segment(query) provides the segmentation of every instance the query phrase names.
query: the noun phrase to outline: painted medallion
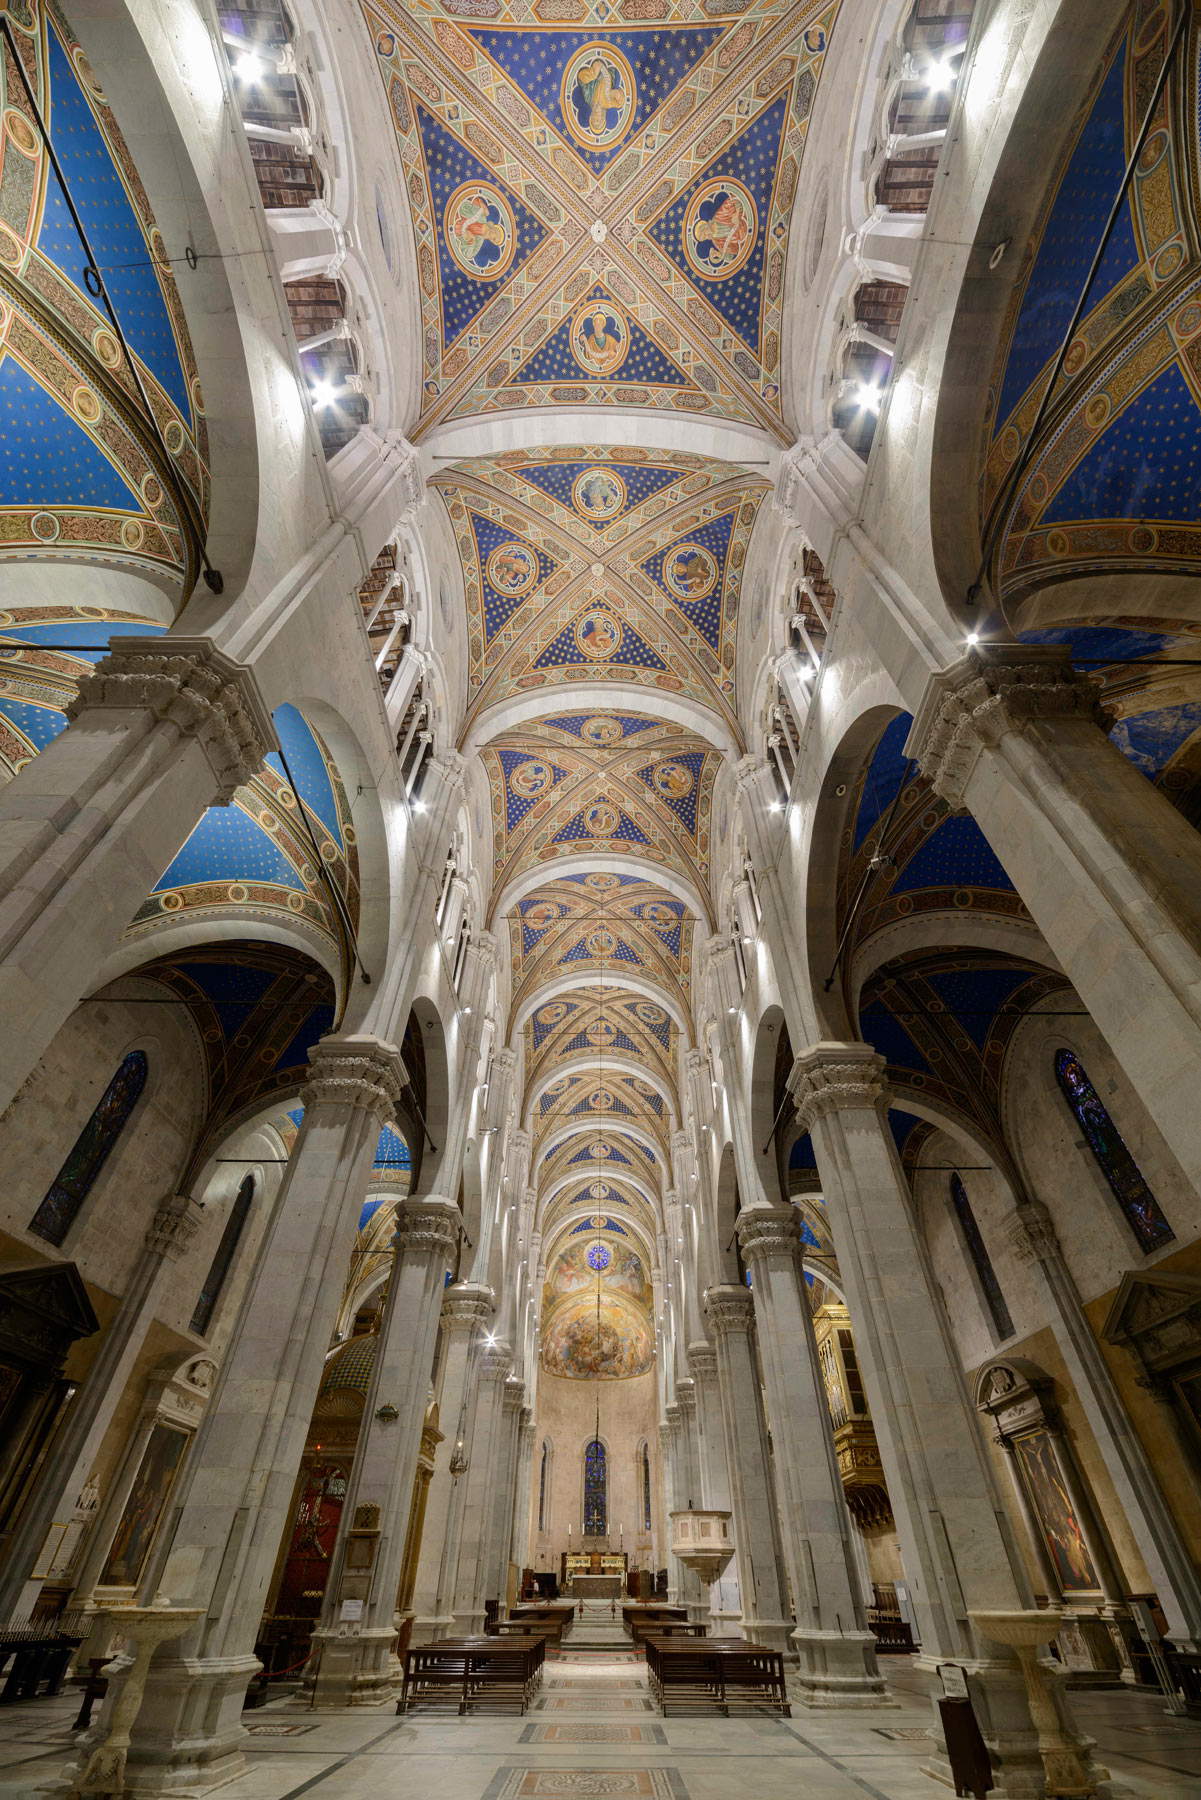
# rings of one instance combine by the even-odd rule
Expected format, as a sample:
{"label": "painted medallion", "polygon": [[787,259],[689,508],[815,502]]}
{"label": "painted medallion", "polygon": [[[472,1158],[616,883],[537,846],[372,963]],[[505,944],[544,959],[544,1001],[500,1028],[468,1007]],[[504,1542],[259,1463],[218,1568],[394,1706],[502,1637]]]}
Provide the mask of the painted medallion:
{"label": "painted medallion", "polygon": [[620,513],[625,503],[626,493],[624,481],[612,468],[593,467],[583,471],[576,479],[572,488],[572,504],[578,514],[592,524],[605,524]]}
{"label": "painted medallion", "polygon": [[618,650],[621,640],[621,626],[612,614],[602,609],[594,609],[584,614],[575,626],[574,635],[575,643],[584,656],[593,661],[608,661]]}
{"label": "painted medallion", "polygon": [[754,250],[758,235],[757,211],[751,192],[740,182],[728,176],[703,183],[688,206],[683,225],[683,250],[686,261],[695,275],[710,281],[727,279],[743,267]]}
{"label": "painted medallion", "polygon": [[685,602],[694,602],[706,598],[715,588],[718,577],[717,562],[704,546],[694,542],[686,542],[679,545],[666,556],[663,563],[663,577],[670,592],[678,599]]}
{"label": "painted medallion", "polygon": [[529,592],[538,580],[539,570],[536,554],[530,547],[518,541],[511,540],[495,547],[488,556],[484,572],[486,580],[495,592],[509,598],[519,597]]}
{"label": "painted medallion", "polygon": [[473,279],[491,281],[504,274],[512,262],[517,240],[514,216],[507,200],[497,187],[477,180],[462,184],[450,195],[443,212],[443,228],[446,245],[457,266]]}
{"label": "painted medallion", "polygon": [[605,150],[615,144],[627,130],[636,105],[637,89],[632,69],[626,58],[611,44],[594,42],[584,46],[569,59],[563,74],[560,100],[562,115],[569,132],[582,147],[591,151]]}
{"label": "painted medallion", "polygon": [[595,379],[603,380],[615,375],[625,361],[630,345],[630,324],[625,310],[609,298],[587,300],[575,310],[571,321],[570,340],[572,352],[581,368]]}

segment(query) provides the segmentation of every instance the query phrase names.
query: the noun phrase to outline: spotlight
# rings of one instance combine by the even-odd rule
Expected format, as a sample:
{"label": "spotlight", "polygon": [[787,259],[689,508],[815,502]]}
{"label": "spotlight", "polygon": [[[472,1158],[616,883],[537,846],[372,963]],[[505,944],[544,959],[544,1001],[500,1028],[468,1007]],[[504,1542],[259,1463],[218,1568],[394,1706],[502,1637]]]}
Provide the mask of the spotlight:
{"label": "spotlight", "polygon": [[979,640],[979,632],[973,631],[967,635],[966,642],[969,646],[973,646],[977,644]]}
{"label": "spotlight", "polygon": [[411,810],[416,814],[424,814],[427,810],[426,804],[420,800],[414,800],[411,806]]}
{"label": "spotlight", "polygon": [[247,84],[254,84],[259,81],[264,71],[264,64],[262,59],[252,52],[245,52],[239,56],[234,65],[234,72],[238,79]]}
{"label": "spotlight", "polygon": [[324,379],[320,379],[311,383],[310,390],[313,405],[318,408],[324,408],[331,405],[336,401],[339,391],[334,383]]}
{"label": "spotlight", "polygon": [[925,83],[930,93],[941,93],[951,88],[957,73],[948,60],[928,65],[925,75]]}
{"label": "spotlight", "polygon": [[858,384],[854,397],[855,404],[862,409],[874,412],[878,412],[883,394],[880,385],[873,383],[863,382]]}
{"label": "spotlight", "polygon": [[769,812],[776,814],[781,813],[784,809],[783,802],[779,800],[773,800],[768,805]]}

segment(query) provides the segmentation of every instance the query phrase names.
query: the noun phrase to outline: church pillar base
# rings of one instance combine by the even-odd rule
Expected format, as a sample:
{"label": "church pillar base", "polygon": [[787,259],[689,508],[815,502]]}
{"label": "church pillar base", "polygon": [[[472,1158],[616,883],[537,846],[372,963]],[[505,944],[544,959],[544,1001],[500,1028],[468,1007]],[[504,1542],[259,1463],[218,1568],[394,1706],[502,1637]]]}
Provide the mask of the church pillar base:
{"label": "church pillar base", "polygon": [[889,1707],[897,1704],[890,1696],[875,1663],[875,1636],[870,1632],[843,1632],[804,1627],[791,1633],[800,1661],[798,1681],[804,1703],[813,1708]]}
{"label": "church pillar base", "polygon": [[748,1618],[744,1616],[741,1621],[741,1630],[749,1642],[779,1652],[788,1660],[795,1661],[796,1650],[792,1640],[795,1627],[792,1621]]}

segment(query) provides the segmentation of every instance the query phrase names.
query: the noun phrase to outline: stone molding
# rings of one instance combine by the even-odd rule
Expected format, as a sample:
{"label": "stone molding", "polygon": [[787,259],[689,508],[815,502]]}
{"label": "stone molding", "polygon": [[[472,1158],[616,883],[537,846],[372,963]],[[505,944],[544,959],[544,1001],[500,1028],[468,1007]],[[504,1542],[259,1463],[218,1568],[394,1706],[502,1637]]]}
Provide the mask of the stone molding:
{"label": "stone molding", "polygon": [[674,1402],[665,1406],[664,1411],[668,1429],[675,1433],[682,1424],[683,1414],[682,1409],[678,1402]]}
{"label": "stone molding", "polygon": [[1001,645],[975,646],[953,666],[932,676],[905,746],[905,754],[915,760],[935,792],[952,808],[962,807],[965,790],[981,751],[996,747],[1007,734],[1024,731],[1032,722],[1050,719],[1080,719],[1107,730],[1113,717],[1100,703],[1100,679],[1074,671],[1066,646]]}
{"label": "stone molding", "polygon": [[309,1052],[310,1072],[299,1095],[306,1111],[318,1104],[333,1104],[375,1112],[382,1124],[392,1120],[408,1077],[398,1049],[373,1036],[343,1036],[322,1038]]}
{"label": "stone molding", "polygon": [[749,1260],[777,1257],[794,1263],[801,1255],[801,1233],[799,1217],[794,1208],[753,1208],[739,1214],[736,1227],[738,1238],[744,1257]]}
{"label": "stone molding", "polygon": [[716,1377],[717,1369],[716,1351],[708,1342],[698,1341],[688,1345],[686,1349],[686,1358],[694,1380],[701,1383]]}
{"label": "stone molding", "polygon": [[691,1377],[682,1377],[677,1380],[676,1387],[676,1403],[682,1420],[689,1414],[695,1414],[697,1403],[694,1383]]}
{"label": "stone molding", "polygon": [[396,1249],[399,1256],[419,1252],[454,1254],[462,1228],[462,1220],[458,1209],[449,1199],[434,1195],[409,1197],[397,1208]]}
{"label": "stone molding", "polygon": [[497,1382],[508,1379],[512,1372],[513,1364],[511,1347],[503,1342],[485,1347],[480,1360],[480,1381]]}
{"label": "stone molding", "polygon": [[199,1228],[204,1212],[203,1206],[193,1198],[183,1195],[171,1195],[161,1202],[144,1237],[145,1250],[160,1257],[178,1260],[186,1254]]}
{"label": "stone molding", "polygon": [[492,1289],[482,1284],[462,1283],[447,1289],[442,1302],[441,1315],[444,1325],[449,1329],[470,1329],[489,1320],[494,1312],[495,1295]]}
{"label": "stone molding", "polygon": [[525,1385],[522,1379],[513,1372],[506,1377],[505,1387],[502,1399],[504,1412],[515,1415],[522,1413],[525,1409]]}
{"label": "stone molding", "polygon": [[95,709],[147,710],[201,744],[217,784],[215,803],[228,804],[237,789],[260,771],[267,753],[278,746],[270,715],[260,696],[255,675],[202,637],[125,637],[80,682],[78,691],[64,709],[72,721]]}
{"label": "stone molding", "polygon": [[407,523],[423,503],[426,496],[426,483],[419,450],[398,430],[387,434],[386,440],[392,463],[393,472],[398,482],[401,502],[397,526]]}
{"label": "stone molding", "polygon": [[788,1083],[802,1130],[809,1131],[816,1120],[843,1109],[878,1106],[886,1099],[887,1089],[885,1079],[886,1059],[865,1044],[847,1043],[820,1043],[801,1053],[794,1062]]}
{"label": "stone molding", "polygon": [[1048,1208],[1043,1202],[1033,1199],[1025,1202],[1008,1213],[1001,1223],[1016,1257],[1024,1264],[1031,1264],[1059,1256],[1060,1246]]}
{"label": "stone molding", "polygon": [[752,1326],[754,1302],[750,1290],[732,1285],[722,1285],[707,1289],[704,1298],[705,1311],[709,1324],[716,1335],[722,1336],[737,1332],[748,1332]]}

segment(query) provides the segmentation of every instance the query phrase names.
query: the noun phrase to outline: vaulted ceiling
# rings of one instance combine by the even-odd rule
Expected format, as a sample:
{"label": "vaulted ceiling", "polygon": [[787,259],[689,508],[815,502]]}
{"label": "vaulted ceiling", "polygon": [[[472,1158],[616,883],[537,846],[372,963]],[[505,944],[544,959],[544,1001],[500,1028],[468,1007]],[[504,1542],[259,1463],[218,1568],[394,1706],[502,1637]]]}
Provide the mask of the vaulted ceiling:
{"label": "vaulted ceiling", "polygon": [[522,1045],[534,1178],[552,1238],[580,1207],[597,1220],[592,1264],[574,1247],[566,1262],[601,1305],[600,1320],[549,1281],[543,1319],[572,1316],[556,1362],[613,1376],[643,1366],[645,1343],[630,1340],[629,1299],[597,1264],[615,1251],[605,1220],[649,1208],[650,1250],[679,1116],[678,1057],[695,1039],[690,982],[697,943],[711,932],[715,802],[725,763],[743,748],[736,707],[736,651],[743,577],[774,451],[792,440],[782,373],[786,258],[808,122],[837,7],[766,0],[448,0],[422,7],[364,0],[410,202],[421,319],[423,387],[413,438],[427,447],[461,562],[469,625],[464,749],[480,756],[490,795],[493,855],[490,922],[512,958],[510,1039]]}

